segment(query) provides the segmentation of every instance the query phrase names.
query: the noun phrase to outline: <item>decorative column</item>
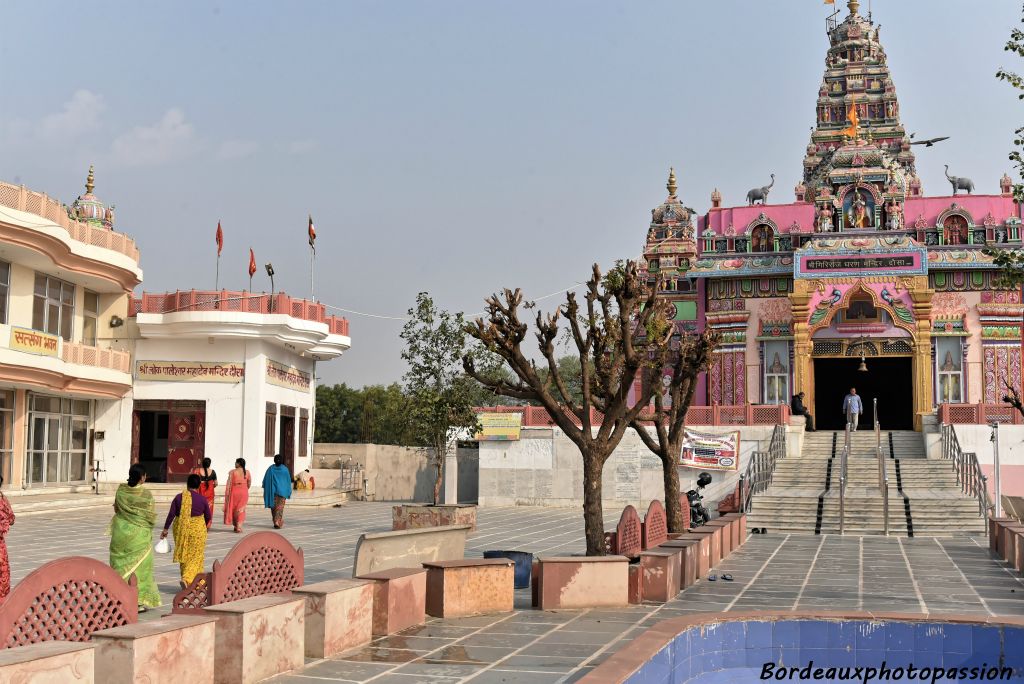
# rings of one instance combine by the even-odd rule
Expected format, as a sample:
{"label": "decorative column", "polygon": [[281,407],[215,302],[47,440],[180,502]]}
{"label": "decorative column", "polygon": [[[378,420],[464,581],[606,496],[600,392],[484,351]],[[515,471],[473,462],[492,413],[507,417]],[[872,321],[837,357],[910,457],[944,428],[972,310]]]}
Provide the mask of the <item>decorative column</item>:
{"label": "decorative column", "polygon": [[801,391],[805,392],[805,405],[811,407],[815,406],[815,397],[813,377],[812,344],[808,325],[809,311],[809,305],[812,294],[809,280],[794,280],[793,285],[793,292],[789,295],[792,311],[794,341],[793,345],[794,361],[794,385],[792,389],[792,394],[796,394]]}
{"label": "decorative column", "polygon": [[913,361],[914,429],[921,431],[923,415],[929,414],[934,410],[933,391],[933,369],[931,349],[932,345],[931,312],[934,290],[929,289],[927,276],[916,276],[910,279],[909,293],[911,298],[915,325],[915,333]]}

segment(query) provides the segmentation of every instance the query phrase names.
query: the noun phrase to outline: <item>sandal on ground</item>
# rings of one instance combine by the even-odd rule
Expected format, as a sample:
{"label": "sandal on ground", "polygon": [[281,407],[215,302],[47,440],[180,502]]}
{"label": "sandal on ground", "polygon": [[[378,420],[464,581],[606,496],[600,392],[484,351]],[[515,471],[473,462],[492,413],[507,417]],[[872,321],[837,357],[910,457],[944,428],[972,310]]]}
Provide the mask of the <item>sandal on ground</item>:
{"label": "sandal on ground", "polygon": [[722,580],[727,581],[733,581],[734,579],[732,575],[727,573],[722,575]]}
{"label": "sandal on ground", "polygon": [[714,574],[710,574],[707,578],[708,581],[716,581],[717,579],[716,575]]}

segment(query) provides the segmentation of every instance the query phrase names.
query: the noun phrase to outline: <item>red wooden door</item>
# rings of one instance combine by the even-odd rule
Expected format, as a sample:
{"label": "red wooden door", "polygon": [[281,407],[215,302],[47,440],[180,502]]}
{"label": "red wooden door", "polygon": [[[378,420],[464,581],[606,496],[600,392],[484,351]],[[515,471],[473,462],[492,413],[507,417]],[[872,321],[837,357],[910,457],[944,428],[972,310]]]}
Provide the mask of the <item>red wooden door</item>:
{"label": "red wooden door", "polygon": [[201,465],[204,450],[205,434],[205,412],[191,411],[172,411],[170,415],[170,426],[168,438],[167,482],[183,482],[192,470]]}
{"label": "red wooden door", "polygon": [[295,445],[295,417],[281,416],[281,433],[280,452],[289,471],[294,477],[295,471],[294,465]]}
{"label": "red wooden door", "polygon": [[139,463],[140,453],[141,417],[140,412],[136,410],[132,413],[131,451],[130,460],[131,464]]}

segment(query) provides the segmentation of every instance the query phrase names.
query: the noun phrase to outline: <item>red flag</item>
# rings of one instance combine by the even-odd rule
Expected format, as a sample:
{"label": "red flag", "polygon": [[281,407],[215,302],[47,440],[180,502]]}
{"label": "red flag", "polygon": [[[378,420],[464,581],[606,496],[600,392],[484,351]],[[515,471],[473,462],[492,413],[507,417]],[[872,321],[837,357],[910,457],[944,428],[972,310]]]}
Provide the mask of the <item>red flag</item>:
{"label": "red flag", "polygon": [[217,256],[219,257],[221,254],[223,246],[223,233],[220,221],[218,223],[216,234]]}
{"label": "red flag", "polygon": [[310,247],[315,249],[316,234],[313,221],[311,215],[309,215],[308,232],[308,238]]}
{"label": "red flag", "polygon": [[257,270],[257,267],[255,258],[254,253],[252,248],[250,248],[250,256],[248,268],[248,273],[250,278],[254,275]]}

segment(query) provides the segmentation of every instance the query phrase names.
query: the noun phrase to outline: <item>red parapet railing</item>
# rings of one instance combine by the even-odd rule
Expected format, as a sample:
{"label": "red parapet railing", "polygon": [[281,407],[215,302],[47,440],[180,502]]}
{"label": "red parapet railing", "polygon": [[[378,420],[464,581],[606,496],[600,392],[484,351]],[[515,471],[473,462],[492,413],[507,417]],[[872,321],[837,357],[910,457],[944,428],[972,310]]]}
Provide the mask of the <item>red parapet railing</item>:
{"label": "red parapet railing", "polygon": [[[757,405],[751,404],[731,406],[690,406],[686,416],[686,424],[693,426],[730,425],[773,425],[788,424],[790,416],[789,405]],[[498,406],[476,408],[479,413],[508,413],[515,412],[523,414],[522,425],[526,427],[541,427],[554,426],[555,422],[544,407],[530,406]],[[600,425],[602,418],[600,413],[591,409],[590,422],[592,426]],[[577,416],[565,411],[575,425],[579,426],[581,422]]]}
{"label": "red parapet railing", "polygon": [[330,334],[349,336],[349,321],[345,318],[327,314],[325,305],[318,302],[291,297],[284,293],[267,294],[242,291],[202,291],[190,290],[164,293],[143,293],[141,298],[133,298],[130,312],[133,316],[140,313],[166,314],[187,311],[211,311],[264,314],[284,314],[298,319],[327,324]]}
{"label": "red parapet railing", "polygon": [[981,425],[993,423],[1008,424],[1024,424],[1021,414],[1014,408],[1007,404],[973,404],[945,403],[939,405],[938,410],[939,423],[944,424],[977,424]]}

